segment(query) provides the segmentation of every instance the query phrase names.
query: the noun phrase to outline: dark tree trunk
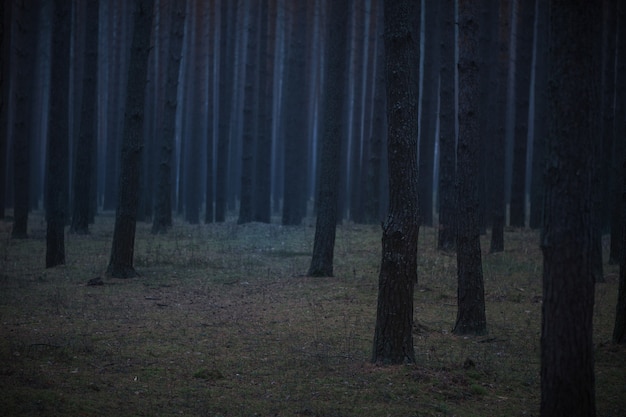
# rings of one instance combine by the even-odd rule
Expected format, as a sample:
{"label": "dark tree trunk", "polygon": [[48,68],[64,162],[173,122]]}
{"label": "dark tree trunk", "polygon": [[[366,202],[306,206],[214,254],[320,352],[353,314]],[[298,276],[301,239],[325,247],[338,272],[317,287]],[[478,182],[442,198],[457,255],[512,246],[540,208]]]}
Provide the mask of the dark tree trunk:
{"label": "dark tree trunk", "polygon": [[10,110],[8,105],[10,96],[9,93],[11,86],[10,66],[11,42],[11,16],[12,2],[0,2],[0,105],[0,203],[0,220],[5,219],[6,193],[7,165],[7,147],[9,115]]}
{"label": "dark tree trunk", "polygon": [[515,118],[513,159],[510,210],[510,225],[516,227],[524,227],[526,215],[526,174],[528,131],[528,124],[531,70],[533,41],[535,6],[533,1],[516,1],[517,27],[516,42],[515,87]]}
{"label": "dark tree trunk", "polygon": [[456,247],[456,196],[455,192],[456,170],[456,149],[455,70],[456,66],[455,49],[455,5],[454,0],[446,0],[440,3],[440,11],[443,24],[441,34],[441,42],[440,99],[439,163],[439,187],[438,191],[439,205],[438,249],[445,251],[454,251]]}
{"label": "dark tree trunk", "polygon": [[297,2],[292,4],[294,14],[287,54],[285,85],[284,114],[285,165],[284,170],[284,191],[282,221],[283,225],[300,225],[304,216],[302,203],[306,198],[306,152],[308,131],[307,126],[308,107],[307,102],[306,62],[307,30],[306,20],[307,16],[307,2]]}
{"label": "dark tree trunk", "polygon": [[152,229],[152,233],[165,233],[172,224],[172,166],[177,106],[178,82],[184,32],[186,1],[172,1],[171,8],[170,35],[168,57],[166,64],[167,68],[164,110],[159,136],[160,150],[157,177],[158,184]]}
{"label": "dark tree trunk", "polygon": [[511,0],[498,1],[499,7],[497,55],[496,91],[493,129],[488,160],[491,174],[490,188],[491,228],[490,253],[504,252],[504,230],[506,214],[505,189],[505,161],[506,125],[506,115],[508,88],[508,82],[510,62],[511,10]]}
{"label": "dark tree trunk", "polygon": [[[614,329],[612,338],[614,343],[626,344],[626,251],[622,250],[620,256],[619,281],[618,298],[616,306],[616,315]],[[621,233],[622,242],[626,242],[626,176],[623,176],[622,181],[621,206],[621,217],[622,235]],[[622,156],[623,162],[622,168],[626,173],[626,155],[622,149]]]}
{"label": "dark tree trunk", "polygon": [[532,159],[532,167],[530,191],[530,206],[529,227],[533,229],[541,228],[542,224],[543,196],[543,167],[545,163],[545,155],[546,139],[548,128],[547,106],[548,76],[548,2],[537,0],[537,18],[535,47],[534,114],[533,150]]}
{"label": "dark tree trunk", "polygon": [[260,53],[260,68],[258,94],[259,110],[258,108],[257,130],[256,167],[254,181],[254,220],[266,223],[271,223],[271,168],[272,140],[272,114],[274,74],[274,53],[276,30],[276,13],[274,3],[271,8],[268,0],[261,0]]}
{"label": "dark tree trunk", "polygon": [[97,91],[97,74],[98,70],[97,61],[98,52],[99,0],[90,0],[86,6],[85,49],[85,54],[83,76],[83,96],[80,114],[79,134],[74,156],[73,197],[71,232],[83,234],[88,233],[91,208],[91,189],[96,171],[93,163],[96,149]]}
{"label": "dark tree trunk", "polygon": [[480,148],[479,125],[479,20],[478,7],[480,3],[470,0],[459,0],[458,7],[459,33],[459,60],[458,64],[459,90],[459,135],[457,151],[457,201],[458,205],[457,260],[458,286],[458,309],[456,323],[452,332],[459,334],[485,334],[487,331],[480,242],[480,233],[478,221],[478,198],[477,175],[479,170],[478,163],[478,153]]}
{"label": "dark tree trunk", "polygon": [[420,220],[418,210],[418,175],[416,163],[418,123],[417,117],[418,97],[418,72],[415,64],[418,58],[419,32],[415,27],[415,21],[419,22],[419,3],[411,0],[384,0],[384,16],[387,88],[388,148],[389,172],[389,194],[390,204],[388,217],[383,225],[382,248],[382,257],[379,278],[376,324],[373,346],[372,362],[384,364],[415,363],[415,355],[412,336],[414,319],[413,297],[415,284],[417,280],[417,249]]}
{"label": "dark tree trunk", "polygon": [[562,0],[551,2],[549,46],[550,53],[549,92],[549,108],[550,122],[547,163],[545,174],[544,224],[541,241],[543,256],[543,287],[541,353],[541,416],[595,417],[594,359],[593,334],[594,278],[592,274],[592,256],[590,252],[593,228],[593,182],[597,141],[594,135],[598,128],[595,107],[598,102],[597,86],[599,78],[595,52],[596,39],[598,39],[600,0],[574,2]]}
{"label": "dark tree trunk", "polygon": [[613,179],[614,189],[612,190],[615,200],[611,210],[611,233],[609,263],[616,264],[621,264],[626,241],[620,232],[624,226],[622,214],[624,209],[620,196],[620,186],[626,173],[623,166],[623,159],[626,154],[626,5],[622,2],[618,2],[618,20],[617,47],[616,52],[617,56],[615,96],[614,136],[611,175]]}
{"label": "dark tree trunk", "polygon": [[68,196],[69,116],[69,75],[70,47],[71,4],[65,0],[55,0],[53,14],[51,64],[50,112],[49,116],[46,170],[46,220],[47,224],[46,245],[46,268],[65,264],[65,255],[64,232]]}
{"label": "dark tree trunk", "polygon": [[250,223],[254,219],[253,188],[253,179],[255,168],[256,143],[258,128],[258,108],[260,99],[258,95],[259,43],[259,6],[254,2],[248,6],[247,15],[247,43],[245,47],[245,62],[243,120],[242,155],[240,205],[238,224]]}
{"label": "dark tree trunk", "polygon": [[325,82],[322,108],[323,112],[323,134],[320,145],[320,174],[318,187],[316,227],[312,259],[307,275],[312,276],[333,276],[333,262],[336,227],[338,214],[337,209],[339,185],[339,171],[341,143],[344,139],[345,132],[342,128],[341,117],[343,113],[345,89],[347,40],[347,29],[344,24],[348,19],[349,2],[331,2],[328,7],[329,25],[327,32]]}
{"label": "dark tree trunk", "polygon": [[234,53],[235,49],[234,40],[234,32],[236,24],[236,7],[231,6],[235,3],[228,1],[222,1],[220,8],[220,45],[219,68],[219,84],[218,137],[216,161],[216,183],[215,222],[224,222],[226,218],[229,162],[229,151],[231,128],[231,110],[234,92],[233,88],[234,74]]}
{"label": "dark tree trunk", "polygon": [[130,58],[124,122],[124,133],[122,145],[121,166],[119,182],[118,204],[110,260],[107,271],[109,275],[119,278],[130,278],[138,275],[133,266],[134,245],[138,204],[138,192],[143,142],[143,126],[145,91],[146,85],[154,0],[137,0],[134,5],[134,25]]}
{"label": "dark tree trunk", "polygon": [[38,15],[39,7],[38,2],[27,2],[15,1],[13,13],[15,29],[15,45],[12,54],[15,58],[15,87],[14,98],[12,138],[13,152],[13,168],[14,220],[11,238],[27,238],[28,217],[30,209],[29,201],[30,181],[30,165],[31,142],[33,127],[31,121],[31,117],[33,106],[35,66],[36,60],[34,54],[37,45]]}
{"label": "dark tree trunk", "polygon": [[428,226],[433,226],[433,179],[435,140],[436,130],[440,67],[440,1],[425,1],[425,25],[424,34],[426,38],[423,54],[424,64],[422,99],[422,115],[420,123],[419,156],[419,188],[420,214],[423,225]]}

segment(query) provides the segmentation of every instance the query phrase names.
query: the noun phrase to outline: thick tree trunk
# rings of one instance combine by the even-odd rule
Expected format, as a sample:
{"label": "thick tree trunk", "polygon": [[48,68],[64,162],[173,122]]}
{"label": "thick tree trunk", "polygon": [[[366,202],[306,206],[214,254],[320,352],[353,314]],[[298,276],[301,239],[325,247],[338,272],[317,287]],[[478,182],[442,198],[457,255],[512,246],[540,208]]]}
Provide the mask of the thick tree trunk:
{"label": "thick tree trunk", "polygon": [[419,33],[414,26],[414,18],[419,22],[419,4],[411,0],[385,0],[384,4],[387,95],[389,181],[390,205],[388,217],[383,225],[382,254],[379,281],[376,323],[373,346],[372,363],[397,364],[416,362],[412,336],[414,319],[413,298],[415,284],[417,280],[417,246],[420,221],[418,210],[418,175],[416,163],[418,122],[417,118],[418,90],[416,62],[418,57]]}
{"label": "thick tree trunk", "polygon": [[479,170],[478,163],[478,153],[480,148],[479,125],[479,38],[478,3],[471,0],[460,0],[458,6],[459,32],[459,61],[458,65],[459,81],[459,136],[457,150],[457,201],[458,205],[457,260],[458,288],[458,309],[456,323],[453,331],[457,334],[483,334],[487,333],[480,241],[480,233],[478,221],[478,198],[477,175]]}
{"label": "thick tree trunk", "polygon": [[543,293],[541,347],[541,416],[595,417],[594,351],[592,333],[595,282],[592,273],[593,261],[591,251],[593,228],[593,182],[598,143],[594,135],[598,128],[597,112],[599,69],[596,64],[595,45],[598,38],[600,1],[551,1],[549,46],[550,50],[549,101],[550,124],[547,163],[545,175],[544,223],[541,241],[543,256]]}
{"label": "thick tree trunk", "polygon": [[86,12],[87,24],[85,30],[85,63],[83,73],[83,97],[81,106],[79,132],[74,158],[73,193],[72,221],[70,230],[75,233],[84,234],[89,232],[88,228],[90,218],[93,177],[96,171],[93,163],[96,150],[97,74],[98,70],[97,61],[98,52],[99,0],[92,0],[87,3]]}
{"label": "thick tree trunk", "polygon": [[119,182],[118,204],[110,260],[107,271],[109,275],[119,278],[130,278],[138,275],[133,266],[133,262],[136,222],[138,206],[138,192],[143,142],[143,126],[145,91],[146,85],[154,0],[137,0],[135,5],[134,18],[134,26],[130,60],[124,122],[124,131]]}
{"label": "thick tree trunk", "polygon": [[348,10],[349,4],[345,2],[332,2],[328,9],[330,21],[328,32],[328,42],[326,48],[326,80],[322,105],[323,115],[323,135],[321,139],[320,174],[318,188],[316,226],[312,259],[307,275],[312,276],[333,276],[333,264],[335,237],[338,212],[339,171],[341,143],[344,138],[345,133],[342,129],[341,117],[344,104],[346,71],[347,31],[345,24],[348,18]]}
{"label": "thick tree trunk", "polygon": [[[618,298],[616,308],[616,315],[613,336],[613,342],[622,344],[626,344],[626,251],[622,250],[621,254],[619,274],[619,283]],[[621,208],[622,242],[626,242],[626,176],[623,176],[622,180],[623,182],[621,200]],[[622,168],[626,173],[626,154],[622,153],[623,162]]]}

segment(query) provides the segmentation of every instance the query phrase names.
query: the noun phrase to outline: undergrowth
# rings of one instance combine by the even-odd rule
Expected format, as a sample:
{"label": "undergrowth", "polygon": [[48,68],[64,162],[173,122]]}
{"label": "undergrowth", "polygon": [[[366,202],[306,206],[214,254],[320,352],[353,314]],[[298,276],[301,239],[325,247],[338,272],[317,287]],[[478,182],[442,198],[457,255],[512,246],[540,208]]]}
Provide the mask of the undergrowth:
{"label": "undergrowth", "polygon": [[[481,337],[460,337],[450,334],[456,314],[456,260],[434,250],[435,229],[420,229],[419,280],[415,296],[415,344],[417,363],[411,366],[379,367],[369,364],[374,326],[380,253],[380,227],[349,224],[338,227],[334,278],[306,278],[315,227],[283,227],[277,224],[219,224],[192,226],[178,223],[165,235],[150,235],[150,225],[138,224],[135,261],[140,277],[126,280],[105,277],[114,217],[99,216],[89,236],[66,235],[67,266],[44,269],[45,237],[43,221],[31,218],[30,240],[9,240],[10,223],[0,223],[0,379],[2,415],[79,416],[273,416],[537,416],[539,407],[539,347],[541,312],[541,255],[536,232],[509,230],[505,233],[506,252],[483,256],[489,335]],[[617,290],[617,267],[606,265],[606,283],[598,284],[595,317],[596,372],[598,416],[620,416],[626,408],[626,349],[610,344]],[[86,285],[98,276],[104,285]]]}

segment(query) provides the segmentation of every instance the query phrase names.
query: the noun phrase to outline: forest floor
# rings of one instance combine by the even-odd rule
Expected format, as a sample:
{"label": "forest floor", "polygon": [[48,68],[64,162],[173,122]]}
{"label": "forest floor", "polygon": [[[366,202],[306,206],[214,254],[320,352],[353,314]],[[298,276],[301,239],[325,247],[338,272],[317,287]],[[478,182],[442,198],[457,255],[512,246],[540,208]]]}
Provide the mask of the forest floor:
{"label": "forest floor", "polygon": [[[45,225],[40,214],[30,216],[29,240],[10,240],[10,222],[0,222],[0,411],[5,416],[299,416],[539,416],[540,391],[541,254],[536,231],[506,230],[504,253],[486,254],[487,237],[482,246],[489,335],[478,337],[459,337],[450,333],[456,317],[456,257],[435,251],[436,229],[420,228],[419,279],[415,296],[415,344],[417,363],[411,366],[381,367],[369,364],[374,330],[381,233],[380,226],[343,225],[338,228],[334,278],[306,278],[314,234],[313,223],[298,227],[254,223],[240,226],[232,223],[192,226],[178,222],[166,235],[152,236],[148,224],[138,223],[135,263],[141,277],[124,280],[104,276],[110,251],[114,218],[111,213],[98,217],[90,235],[66,237],[67,266],[45,269]],[[622,417],[626,408],[626,348],[610,344],[618,283],[618,267],[605,265],[606,283],[597,284],[594,330],[598,417]],[[101,277],[104,285],[86,285],[95,277]]]}

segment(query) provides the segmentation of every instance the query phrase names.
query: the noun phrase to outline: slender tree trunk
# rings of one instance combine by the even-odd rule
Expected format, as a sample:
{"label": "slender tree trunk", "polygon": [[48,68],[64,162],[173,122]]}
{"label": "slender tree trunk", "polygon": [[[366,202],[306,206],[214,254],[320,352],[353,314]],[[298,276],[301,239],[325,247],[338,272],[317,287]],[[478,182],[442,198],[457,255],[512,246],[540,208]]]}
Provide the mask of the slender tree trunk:
{"label": "slender tree trunk", "polygon": [[478,163],[478,154],[480,147],[479,126],[479,97],[478,93],[479,79],[479,25],[478,2],[471,0],[459,0],[458,7],[459,35],[459,61],[458,65],[459,79],[459,137],[457,151],[457,201],[458,205],[457,260],[458,286],[458,309],[456,322],[453,332],[457,334],[485,334],[487,331],[480,240],[480,233],[478,221],[478,198],[477,175],[479,170]]}
{"label": "slender tree trunk", "polygon": [[158,184],[152,229],[152,233],[165,233],[168,227],[172,226],[172,167],[177,106],[178,85],[185,21],[186,1],[172,1],[171,8],[170,35],[168,57],[166,64],[167,68],[164,110],[160,131],[160,154],[157,174]]}
{"label": "slender tree trunk", "polygon": [[545,174],[544,224],[541,241],[543,256],[543,292],[541,346],[541,416],[548,417],[595,417],[595,395],[593,334],[594,278],[592,274],[592,255],[590,251],[593,231],[593,183],[597,142],[594,134],[598,127],[596,108],[599,98],[597,88],[599,75],[595,60],[595,48],[600,21],[599,17],[600,1],[583,1],[553,0],[550,6],[550,33],[549,37],[550,65],[549,113],[550,123],[547,164]]}
{"label": "slender tree trunk", "polygon": [[7,150],[9,114],[10,110],[8,105],[10,96],[11,82],[10,70],[11,40],[11,16],[12,2],[0,2],[0,105],[0,162],[2,166],[0,168],[0,220],[5,218],[7,170]]}
{"label": "slender tree trunk", "polygon": [[97,94],[97,85],[98,73],[97,58],[98,54],[99,0],[90,0],[86,8],[86,19],[88,23],[85,28],[85,55],[83,75],[83,96],[80,114],[79,134],[74,157],[73,195],[72,221],[70,230],[75,233],[83,234],[88,233],[91,207],[91,188],[96,170],[93,164],[96,147]]}
{"label": "slender tree trunk", "polygon": [[31,2],[15,1],[13,13],[15,29],[15,43],[13,55],[16,59],[15,70],[15,84],[12,137],[13,151],[13,168],[14,220],[11,238],[27,238],[28,217],[30,209],[29,200],[30,182],[30,164],[31,142],[33,127],[30,119],[33,107],[35,65],[36,61],[34,54],[37,45],[38,15],[39,6],[38,2]]}
{"label": "slender tree trunk", "polygon": [[415,354],[412,335],[414,319],[413,297],[415,284],[417,280],[417,246],[420,221],[418,210],[418,175],[416,163],[418,123],[417,117],[418,97],[418,72],[415,65],[418,59],[419,29],[415,29],[415,18],[419,22],[419,4],[411,0],[384,0],[384,14],[387,90],[388,145],[390,209],[387,219],[383,225],[382,256],[379,279],[377,311],[372,358],[373,363],[390,364],[415,363]]}
{"label": "slender tree trunk", "polygon": [[143,142],[143,126],[145,91],[146,85],[154,0],[137,0],[134,5],[134,25],[129,70],[124,122],[124,131],[119,182],[118,204],[110,260],[107,273],[114,277],[121,278],[130,278],[138,275],[133,266],[133,262],[136,222],[138,206],[138,192]]}
{"label": "slender tree trunk", "polygon": [[440,110],[439,153],[439,187],[438,191],[439,205],[438,250],[453,251],[456,247],[456,197],[455,192],[456,170],[456,147],[455,70],[456,66],[455,49],[455,0],[443,0],[440,5],[440,12],[443,24],[442,28],[440,57],[441,61],[440,78]]}
{"label": "slender tree trunk", "polygon": [[349,3],[340,1],[330,3],[328,10],[330,23],[327,31],[328,37],[325,76],[326,77],[322,107],[323,111],[323,135],[321,139],[320,174],[318,187],[316,227],[312,260],[307,275],[312,276],[333,276],[333,267],[334,249],[337,220],[337,209],[339,185],[339,173],[341,142],[345,139],[345,132],[342,128],[341,118],[345,94],[347,38],[347,29],[344,25],[348,18]]}
{"label": "slender tree trunk", "polygon": [[[626,251],[622,250],[621,255],[619,273],[619,281],[618,298],[616,308],[616,315],[613,336],[613,343],[626,344]],[[626,242],[626,176],[623,176],[622,180],[621,211],[622,242]],[[622,149],[622,158],[624,162],[622,168],[626,173],[626,154]]]}
{"label": "slender tree trunk", "polygon": [[493,130],[491,137],[490,156],[488,160],[491,166],[491,190],[490,194],[491,204],[491,222],[492,230],[490,244],[490,253],[504,252],[504,228],[506,217],[505,186],[505,154],[506,132],[506,114],[510,60],[511,14],[511,0],[502,0],[498,2],[499,6],[497,57],[496,91]]}
{"label": "slender tree trunk", "polygon": [[47,226],[46,241],[46,268],[65,264],[65,255],[64,232],[68,194],[69,118],[69,76],[70,46],[71,4],[65,0],[55,0],[53,14],[51,72],[50,111],[48,129],[48,139],[46,169],[46,218]]}

